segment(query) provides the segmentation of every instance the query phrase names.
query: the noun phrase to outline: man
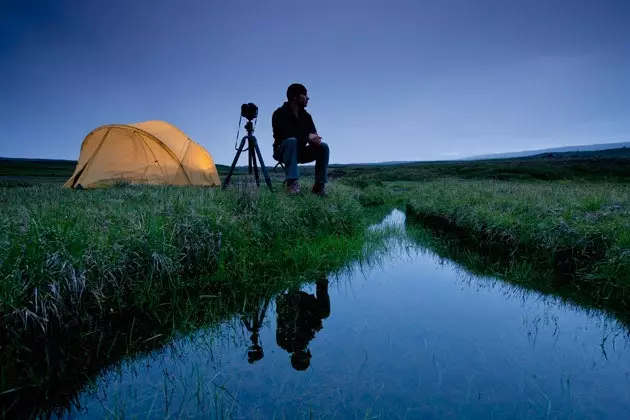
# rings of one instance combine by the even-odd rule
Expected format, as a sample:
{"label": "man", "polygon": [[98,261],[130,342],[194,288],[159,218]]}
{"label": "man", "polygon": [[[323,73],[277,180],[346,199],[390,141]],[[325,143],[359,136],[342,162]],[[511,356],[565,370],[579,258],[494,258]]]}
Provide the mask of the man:
{"label": "man", "polygon": [[315,162],[315,182],[312,189],[312,193],[322,196],[326,195],[325,188],[328,178],[329,147],[318,134],[311,116],[305,109],[308,103],[307,89],[301,84],[295,83],[289,86],[286,93],[287,101],[272,114],[272,124],[274,141],[273,148],[273,156],[275,160],[283,163],[285,170],[286,187],[289,194],[299,194],[300,192],[298,164]]}

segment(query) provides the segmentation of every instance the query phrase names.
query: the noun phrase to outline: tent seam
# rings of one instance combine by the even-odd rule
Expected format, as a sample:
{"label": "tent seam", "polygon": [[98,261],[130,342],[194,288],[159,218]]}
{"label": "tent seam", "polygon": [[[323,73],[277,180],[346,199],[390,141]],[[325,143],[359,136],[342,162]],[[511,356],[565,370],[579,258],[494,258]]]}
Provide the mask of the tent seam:
{"label": "tent seam", "polygon": [[[161,164],[158,160],[151,148],[147,146],[145,142],[143,137],[139,135],[138,131],[143,131],[141,132],[151,135],[143,130],[134,129],[133,134],[134,136],[138,136],[143,145],[143,147],[146,157],[147,155],[148,158],[146,149],[149,149],[150,154],[152,155],[155,163],[158,163],[158,167],[160,168],[163,178],[165,175],[164,170]],[[145,178],[147,170],[145,167]],[[162,144],[165,148],[166,148],[166,146]]]}
{"label": "tent seam", "polygon": [[[187,144],[186,149],[182,157],[181,161],[183,162],[189,151],[192,140],[190,138],[186,137],[188,141]],[[193,183],[192,182],[189,177],[189,175],[186,170],[182,164],[182,168],[187,177],[191,183]]]}
{"label": "tent seam", "polygon": [[[109,134],[111,132],[112,128],[111,126],[107,126],[107,130],[101,140],[101,141],[88,160],[85,164],[80,172],[81,176],[86,171],[91,164],[93,162],[94,158],[102,146],[105,140]],[[72,184],[73,189],[75,187],[78,180],[79,176],[77,176],[77,180],[76,178]],[[91,135],[97,130],[93,130],[90,134]],[[79,173],[76,174],[79,175]]]}

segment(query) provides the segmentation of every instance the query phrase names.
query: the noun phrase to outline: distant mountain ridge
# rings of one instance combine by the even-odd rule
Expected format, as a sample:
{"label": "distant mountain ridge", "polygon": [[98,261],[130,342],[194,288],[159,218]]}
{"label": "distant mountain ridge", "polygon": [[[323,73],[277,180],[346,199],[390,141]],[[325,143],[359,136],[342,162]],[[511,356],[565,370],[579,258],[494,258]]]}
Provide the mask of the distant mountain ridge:
{"label": "distant mountain ridge", "polygon": [[541,154],[552,153],[577,152],[609,150],[612,149],[630,148],[630,142],[619,142],[617,143],[594,144],[588,145],[569,146],[550,148],[546,149],[528,150],[516,152],[500,153],[477,155],[461,159],[462,160],[475,160],[498,159],[512,158],[532,156]]}

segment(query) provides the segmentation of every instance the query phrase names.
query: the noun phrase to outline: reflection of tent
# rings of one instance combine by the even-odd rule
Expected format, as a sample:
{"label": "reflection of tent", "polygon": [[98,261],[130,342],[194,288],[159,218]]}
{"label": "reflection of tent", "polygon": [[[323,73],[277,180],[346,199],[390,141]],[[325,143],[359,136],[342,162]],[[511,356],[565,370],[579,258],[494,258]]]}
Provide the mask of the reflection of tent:
{"label": "reflection of tent", "polygon": [[162,121],[148,121],[142,123],[127,125],[105,125],[97,128],[86,136],[82,144],[78,162],[73,175],[63,186],[74,188],[79,187],[88,188],[117,181],[148,184],[193,185],[218,186],[221,182],[213,159],[206,149],[186,136],[183,132],[172,125]]}

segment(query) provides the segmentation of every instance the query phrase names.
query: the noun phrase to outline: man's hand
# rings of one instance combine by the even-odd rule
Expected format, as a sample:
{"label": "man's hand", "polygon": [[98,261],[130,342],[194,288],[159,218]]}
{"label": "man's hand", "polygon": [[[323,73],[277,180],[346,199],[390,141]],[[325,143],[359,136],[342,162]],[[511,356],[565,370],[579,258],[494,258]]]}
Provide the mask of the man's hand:
{"label": "man's hand", "polygon": [[308,139],[310,144],[314,145],[318,145],[321,143],[322,137],[321,137],[316,133],[310,133]]}

